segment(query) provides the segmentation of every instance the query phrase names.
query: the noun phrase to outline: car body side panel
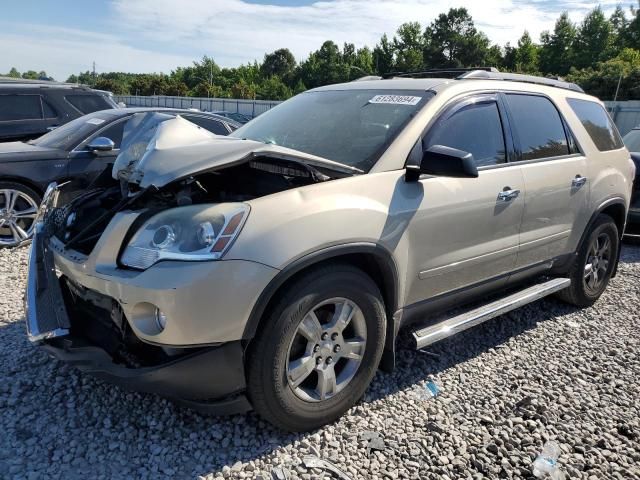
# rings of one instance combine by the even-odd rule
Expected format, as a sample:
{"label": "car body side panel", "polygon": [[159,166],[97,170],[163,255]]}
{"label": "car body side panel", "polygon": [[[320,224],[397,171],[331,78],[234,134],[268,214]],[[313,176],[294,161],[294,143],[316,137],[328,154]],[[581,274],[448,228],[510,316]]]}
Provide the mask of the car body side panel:
{"label": "car body side panel", "polygon": [[[589,193],[590,189],[588,162],[584,156],[574,156],[564,158],[545,160],[521,165],[527,188],[527,196],[521,231],[521,242],[518,257],[517,268],[521,268],[544,261],[575,251],[578,241],[588,222],[591,210]],[[572,182],[576,176],[587,177],[587,182],[581,186],[573,186]]]}

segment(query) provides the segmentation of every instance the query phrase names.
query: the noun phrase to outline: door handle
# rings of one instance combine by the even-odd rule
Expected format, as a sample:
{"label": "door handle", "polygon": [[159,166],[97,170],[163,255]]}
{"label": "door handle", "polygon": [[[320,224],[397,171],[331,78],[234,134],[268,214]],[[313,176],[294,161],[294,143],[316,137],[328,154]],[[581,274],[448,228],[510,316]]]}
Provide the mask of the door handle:
{"label": "door handle", "polygon": [[587,182],[587,178],[582,176],[578,174],[572,181],[572,187],[577,188],[581,187],[582,186]]}
{"label": "door handle", "polygon": [[512,189],[509,187],[505,187],[502,191],[498,193],[498,199],[507,202],[518,197],[520,192],[521,191],[516,189]]}

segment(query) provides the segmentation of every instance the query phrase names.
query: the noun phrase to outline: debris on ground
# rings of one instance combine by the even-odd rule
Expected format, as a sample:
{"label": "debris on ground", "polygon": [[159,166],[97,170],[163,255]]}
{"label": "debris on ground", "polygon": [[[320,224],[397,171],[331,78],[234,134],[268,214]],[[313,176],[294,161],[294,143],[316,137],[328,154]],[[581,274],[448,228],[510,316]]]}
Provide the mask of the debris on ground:
{"label": "debris on ground", "polygon": [[326,460],[324,460],[312,455],[307,455],[303,457],[303,463],[306,468],[317,468],[321,469],[326,470],[336,475],[339,479],[344,480],[351,480],[351,478],[344,472],[337,467],[332,463]]}
{"label": "debris on ground", "polygon": [[371,455],[370,454],[372,450],[384,451],[386,447],[383,437],[379,432],[369,431],[365,431],[360,434],[360,439],[367,441],[367,455]]}
{"label": "debris on ground", "polygon": [[436,383],[432,381],[428,381],[423,385],[419,385],[414,389],[414,393],[418,399],[425,401],[429,400],[436,397],[440,393],[440,389]]}
{"label": "debris on ground", "polygon": [[557,461],[561,452],[559,445],[555,442],[549,441],[544,444],[542,451],[534,461],[533,464],[533,475],[538,478],[550,478],[553,480],[564,480],[564,474],[558,465]]}

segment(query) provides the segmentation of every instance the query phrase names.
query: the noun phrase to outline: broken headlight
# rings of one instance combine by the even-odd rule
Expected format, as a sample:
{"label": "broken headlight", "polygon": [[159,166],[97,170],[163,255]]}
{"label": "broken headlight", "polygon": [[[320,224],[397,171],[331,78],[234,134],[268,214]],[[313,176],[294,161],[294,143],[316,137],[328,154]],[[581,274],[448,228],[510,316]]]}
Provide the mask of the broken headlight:
{"label": "broken headlight", "polygon": [[220,259],[240,232],[249,212],[249,205],[242,203],[226,203],[214,205],[194,205],[175,208],[158,213],[145,222],[132,238],[123,253],[120,260],[123,265],[143,270],[162,260],[203,261]]}

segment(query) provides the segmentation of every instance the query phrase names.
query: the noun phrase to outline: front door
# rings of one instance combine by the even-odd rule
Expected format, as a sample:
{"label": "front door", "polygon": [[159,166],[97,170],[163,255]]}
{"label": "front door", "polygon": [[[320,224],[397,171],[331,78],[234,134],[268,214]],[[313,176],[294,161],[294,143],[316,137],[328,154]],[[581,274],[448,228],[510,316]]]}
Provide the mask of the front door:
{"label": "front door", "polygon": [[482,95],[467,98],[457,103],[444,112],[427,133],[423,142],[424,149],[434,145],[444,145],[472,153],[479,170],[479,178],[464,178],[426,177],[420,179],[423,195],[421,204],[409,226],[411,258],[409,260],[410,278],[406,304],[410,305],[435,296],[487,280],[504,277],[515,268],[519,241],[519,233],[525,199],[524,181],[520,166],[505,164],[512,149],[511,137],[506,134],[504,114],[497,95]]}

